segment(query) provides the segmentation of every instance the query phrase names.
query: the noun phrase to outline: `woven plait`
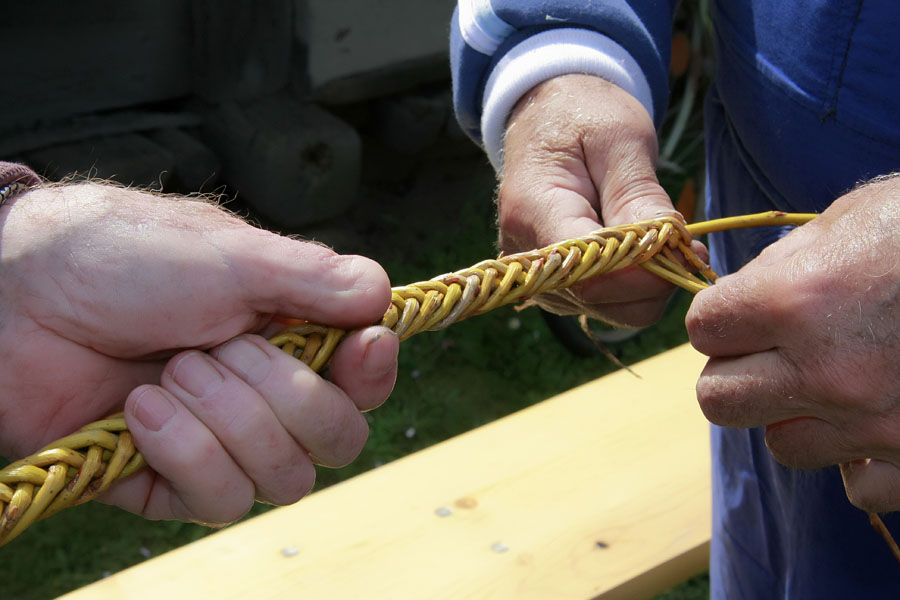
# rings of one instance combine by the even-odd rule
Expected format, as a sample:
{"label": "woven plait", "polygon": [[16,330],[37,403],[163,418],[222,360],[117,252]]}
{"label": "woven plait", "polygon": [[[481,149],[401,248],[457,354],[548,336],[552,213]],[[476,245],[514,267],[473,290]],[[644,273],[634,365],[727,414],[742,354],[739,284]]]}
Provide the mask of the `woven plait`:
{"label": "woven plait", "polygon": [[[586,236],[554,244],[545,248],[484,261],[468,268],[410,285],[393,288],[391,304],[381,322],[404,340],[421,331],[442,329],[455,322],[513,302],[522,302],[543,292],[564,289],[583,279],[637,265],[695,294],[715,280],[715,274],[691,249],[692,234],[759,225],[799,225],[815,217],[772,212],[687,225],[672,217],[598,230]],[[50,444],[34,455],[15,462],[0,470],[0,546],[10,541],[33,523],[65,507],[89,501],[107,489],[115,480],[133,473],[146,464],[131,439],[122,413],[87,425],[77,432]],[[326,365],[346,331],[304,322],[289,327],[269,340],[318,372]],[[698,271],[706,280],[692,274]]]}
{"label": "woven plait", "polygon": [[[443,329],[451,324],[507,304],[523,301],[545,292],[567,288],[579,281],[635,265],[639,265],[683,288],[696,292],[710,284],[690,272],[697,271],[709,281],[715,281],[715,273],[689,248],[693,236],[679,219],[668,217],[661,219],[602,229],[580,238],[564,241],[544,248],[483,261],[469,268],[449,273],[421,282],[393,288],[391,303],[381,322],[383,326],[390,328],[403,340],[423,331]],[[307,323],[302,323],[288,328],[269,341],[310,365],[316,371],[325,365],[345,331]],[[677,250],[693,269],[685,268],[675,255]]]}
{"label": "woven plait", "polygon": [[93,499],[102,493],[118,478],[127,476],[145,465],[144,459],[136,450],[122,414],[120,413],[85,426],[77,432],[56,441],[31,456],[8,465],[0,473],[0,506],[3,510],[0,516],[0,545],[13,539],[35,521],[49,516],[66,507],[83,503]]}

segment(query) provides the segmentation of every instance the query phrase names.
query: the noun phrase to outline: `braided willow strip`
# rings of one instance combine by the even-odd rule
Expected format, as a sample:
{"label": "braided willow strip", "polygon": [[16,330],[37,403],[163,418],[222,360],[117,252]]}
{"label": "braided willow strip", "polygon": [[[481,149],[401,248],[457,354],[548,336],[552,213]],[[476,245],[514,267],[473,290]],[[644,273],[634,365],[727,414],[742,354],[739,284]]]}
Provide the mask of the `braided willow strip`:
{"label": "braided willow strip", "polygon": [[[471,267],[411,285],[393,288],[391,304],[380,323],[394,331],[402,340],[422,331],[442,329],[457,321],[552,290],[563,289],[590,277],[638,265],[694,294],[715,281],[716,275],[690,248],[692,235],[727,229],[765,225],[801,225],[815,215],[792,215],[776,212],[712,221],[687,226],[672,217],[601,229],[583,237],[554,244],[542,249],[485,260]],[[77,432],[52,443],[35,454],[11,464],[0,471],[0,546],[12,540],[31,524],[66,507],[89,501],[105,491],[115,480],[127,476],[146,465],[133,443],[121,412],[102,420],[87,425]],[[339,329],[303,322],[278,333],[270,341],[318,371],[326,365],[345,332]],[[685,268],[676,256],[678,251],[693,269]],[[699,272],[707,281],[691,273]]]}

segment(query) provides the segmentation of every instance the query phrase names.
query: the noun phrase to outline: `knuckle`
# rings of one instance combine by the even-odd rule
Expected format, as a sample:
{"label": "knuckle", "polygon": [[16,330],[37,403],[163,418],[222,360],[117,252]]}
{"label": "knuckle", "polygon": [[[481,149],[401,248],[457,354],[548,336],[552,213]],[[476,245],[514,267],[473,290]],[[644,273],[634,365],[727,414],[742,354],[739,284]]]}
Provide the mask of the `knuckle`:
{"label": "knuckle", "polygon": [[724,378],[714,375],[701,375],[696,384],[696,396],[702,412],[710,423],[722,426],[728,426],[733,420],[733,407],[735,395],[731,393],[731,388]]}
{"label": "knuckle", "polygon": [[223,525],[225,525],[233,523],[241,518],[249,512],[253,505],[254,500],[252,497],[240,503],[236,503],[232,509],[223,511],[217,516],[214,522]]}
{"label": "knuckle", "polygon": [[257,486],[257,499],[270,504],[282,506],[293,504],[307,495],[315,485],[316,477],[315,467],[307,457],[276,466],[271,474],[271,479],[277,484],[266,486]]}
{"label": "knuckle", "polygon": [[724,278],[719,283],[698,293],[693,300],[686,316],[685,323],[691,341],[698,350],[703,352],[708,341],[728,337],[728,324],[733,322],[734,305],[730,298],[739,297],[739,294],[729,294],[722,282]]}
{"label": "knuckle", "polygon": [[180,465],[184,469],[202,468],[206,465],[213,464],[219,456],[223,449],[221,445],[216,438],[203,436],[193,439],[182,452],[175,454],[173,457]]}
{"label": "knuckle", "polygon": [[333,445],[335,462],[334,467],[342,467],[347,465],[357,458],[363,449],[368,438],[369,432],[368,423],[361,413],[356,413],[355,417],[347,420],[346,426],[338,428],[333,438],[334,442]]}
{"label": "knuckle", "polygon": [[896,464],[876,459],[864,459],[841,465],[848,500],[855,506],[869,512],[890,512],[900,510],[900,472]]}
{"label": "knuckle", "polygon": [[893,502],[868,486],[861,486],[849,485],[846,489],[848,499],[853,505],[862,510],[869,512],[886,512],[900,508],[900,498],[895,498]]}
{"label": "knuckle", "polygon": [[846,343],[840,344],[828,335],[816,339],[815,344],[819,351],[815,357],[809,357],[803,348],[790,356],[791,363],[798,366],[793,371],[804,374],[802,381],[815,390],[815,394],[825,406],[844,414],[849,410],[858,411],[855,416],[878,418],[888,422],[896,409],[897,397],[891,385],[886,385],[883,374],[891,372],[892,367],[882,356],[872,353],[847,351]]}
{"label": "knuckle", "polygon": [[194,521],[207,525],[218,527],[222,527],[235,522],[247,514],[252,507],[254,501],[251,496],[249,500],[239,502],[233,501],[226,505],[212,510],[208,513],[208,517],[202,517]]}
{"label": "knuckle", "polygon": [[510,253],[532,249],[538,245],[535,221],[531,219],[521,205],[521,201],[506,201],[505,191],[509,188],[502,187],[498,201],[497,217],[499,229],[499,245],[505,252]]}
{"label": "knuckle", "polygon": [[820,465],[809,452],[804,452],[803,446],[797,444],[789,426],[780,426],[778,427],[766,428],[765,437],[766,447],[775,461],[784,466],[797,469],[814,468],[826,465]]}
{"label": "knuckle", "polygon": [[368,437],[368,424],[363,414],[358,410],[349,397],[342,395],[338,397],[330,397],[328,402],[317,403],[314,411],[308,412],[306,419],[296,421],[291,433],[295,440],[310,452],[310,456],[316,464],[336,468],[347,465],[359,455]]}
{"label": "knuckle", "polygon": [[187,498],[177,498],[177,501],[187,507],[192,517],[188,520],[201,524],[214,527],[223,526],[234,522],[241,518],[251,509],[254,502],[254,488],[248,481],[223,480],[217,484],[212,486],[204,494]]}
{"label": "knuckle", "polygon": [[855,486],[849,485],[846,489],[847,497],[851,504],[862,510],[872,512],[878,512],[879,507],[877,502],[873,502],[873,499],[865,492],[855,488]]}

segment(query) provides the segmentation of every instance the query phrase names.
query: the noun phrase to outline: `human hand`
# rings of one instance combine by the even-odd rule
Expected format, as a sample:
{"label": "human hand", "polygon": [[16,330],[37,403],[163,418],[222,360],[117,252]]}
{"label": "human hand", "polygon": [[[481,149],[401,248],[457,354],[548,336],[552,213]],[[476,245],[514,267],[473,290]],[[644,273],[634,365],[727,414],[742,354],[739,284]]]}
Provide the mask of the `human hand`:
{"label": "human hand", "polygon": [[23,456],[93,420],[123,408],[130,431],[150,467],[116,484],[103,499],[153,519],[169,518],[214,523],[231,522],[248,510],[255,498],[280,505],[296,501],[311,489],[315,475],[313,463],[340,467],[356,457],[367,437],[367,424],[360,411],[377,407],[390,393],[396,373],[397,339],[389,330],[374,326],[347,336],[332,359],[329,382],[258,336],[277,314],[344,328],[362,327],[380,321],[391,297],[386,274],[372,260],[339,255],[320,245],[295,241],[253,227],[208,203],[94,184],[38,188],[19,196],[2,213],[0,347],[4,359],[0,365],[0,455]]}
{"label": "human hand", "polygon": [[[645,108],[628,93],[601,78],[585,75],[562,75],[538,85],[519,101],[510,118],[505,138],[504,159],[498,202],[501,248],[508,253],[530,250],[584,235],[603,226],[618,225],[678,214],[656,178],[657,136],[651,119]],[[637,327],[650,325],[662,315],[673,286],[635,266],[604,276],[577,283],[569,289],[542,295],[534,299],[543,307],[560,314],[582,313],[618,325]],[[692,248],[705,258],[707,250],[698,242]]]}
{"label": "human hand", "polygon": [[875,181],[838,199],[814,221],[788,234],[735,274],[721,278],[715,285],[697,295],[685,320],[693,346],[710,357],[697,385],[698,402],[707,418],[717,425],[740,428],[765,427],[766,444],[776,461],[794,468],[818,468],[839,463],[850,502],[869,512],[900,510],[900,316],[900,178]]}

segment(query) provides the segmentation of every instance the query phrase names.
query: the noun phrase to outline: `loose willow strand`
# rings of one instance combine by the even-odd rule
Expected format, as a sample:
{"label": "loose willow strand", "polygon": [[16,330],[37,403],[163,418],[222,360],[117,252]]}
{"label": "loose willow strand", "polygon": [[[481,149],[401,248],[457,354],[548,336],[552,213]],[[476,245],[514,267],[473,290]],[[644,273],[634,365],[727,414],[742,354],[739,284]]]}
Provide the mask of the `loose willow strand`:
{"label": "loose willow strand", "polygon": [[[801,225],[816,215],[792,215],[777,211],[687,225],[671,217],[604,229],[541,249],[486,260],[466,269],[441,275],[430,280],[392,289],[391,303],[380,323],[404,339],[422,331],[443,329],[451,324],[513,302],[520,302],[547,291],[564,289],[585,278],[638,265],[676,285],[695,293],[714,282],[717,275],[690,248],[692,236],[727,229],[768,225]],[[122,413],[117,413],[52,443],[35,454],[15,462],[0,470],[0,546],[14,539],[32,523],[69,506],[80,504],[98,496],[117,480],[146,465],[133,443]],[[291,325],[269,341],[318,371],[326,365],[346,331],[321,325],[303,322]],[[684,267],[676,254],[681,254],[692,269]],[[705,280],[691,272],[696,270]]]}

